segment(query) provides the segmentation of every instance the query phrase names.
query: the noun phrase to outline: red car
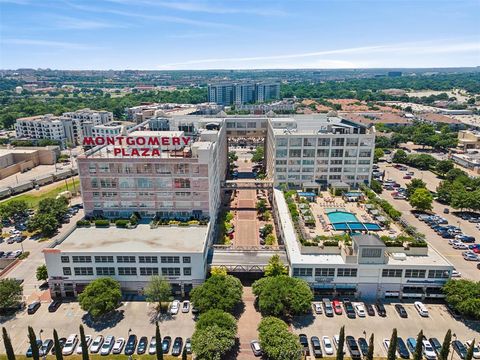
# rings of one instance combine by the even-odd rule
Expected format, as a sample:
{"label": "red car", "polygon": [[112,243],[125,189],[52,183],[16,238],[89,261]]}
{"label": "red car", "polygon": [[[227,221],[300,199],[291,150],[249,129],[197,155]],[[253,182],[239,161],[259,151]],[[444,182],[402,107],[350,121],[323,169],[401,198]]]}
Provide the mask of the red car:
{"label": "red car", "polygon": [[332,301],[332,303],[334,310],[335,314],[340,315],[342,315],[343,311],[342,307],[342,303],[340,301],[335,299],[335,300]]}
{"label": "red car", "polygon": [[405,175],[404,177],[403,175],[403,179],[409,179],[413,178],[409,175]]}

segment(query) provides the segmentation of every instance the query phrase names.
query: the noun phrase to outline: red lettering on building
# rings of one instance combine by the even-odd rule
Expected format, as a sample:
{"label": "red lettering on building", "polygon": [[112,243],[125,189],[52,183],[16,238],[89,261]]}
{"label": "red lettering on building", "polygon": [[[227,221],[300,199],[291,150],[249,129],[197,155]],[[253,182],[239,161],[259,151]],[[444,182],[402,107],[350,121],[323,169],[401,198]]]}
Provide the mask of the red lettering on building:
{"label": "red lettering on building", "polygon": [[170,145],[170,138],[166,137],[162,137],[161,139],[162,145],[165,145],[166,146]]}
{"label": "red lettering on building", "polygon": [[178,137],[172,137],[172,145],[180,145],[180,138]]}

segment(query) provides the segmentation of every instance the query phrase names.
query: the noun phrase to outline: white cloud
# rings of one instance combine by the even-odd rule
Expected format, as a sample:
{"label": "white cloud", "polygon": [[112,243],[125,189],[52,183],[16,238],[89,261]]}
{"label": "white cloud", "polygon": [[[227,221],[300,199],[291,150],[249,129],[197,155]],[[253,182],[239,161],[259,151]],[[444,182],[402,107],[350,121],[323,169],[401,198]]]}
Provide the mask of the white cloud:
{"label": "white cloud", "polygon": [[82,19],[64,16],[54,16],[54,22],[56,26],[65,29],[89,30],[93,29],[112,28],[125,28],[126,26],[122,24],[117,24],[109,22],[86,19]]}

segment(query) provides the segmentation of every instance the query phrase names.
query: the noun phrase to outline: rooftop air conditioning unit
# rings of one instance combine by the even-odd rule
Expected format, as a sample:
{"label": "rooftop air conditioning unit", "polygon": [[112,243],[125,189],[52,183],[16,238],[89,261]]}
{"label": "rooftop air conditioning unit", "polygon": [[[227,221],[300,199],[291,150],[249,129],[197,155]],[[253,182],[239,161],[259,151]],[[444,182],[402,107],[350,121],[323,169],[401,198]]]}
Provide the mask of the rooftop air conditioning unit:
{"label": "rooftop air conditioning unit", "polygon": [[407,259],[407,255],[404,253],[392,253],[392,257],[394,260],[405,261]]}

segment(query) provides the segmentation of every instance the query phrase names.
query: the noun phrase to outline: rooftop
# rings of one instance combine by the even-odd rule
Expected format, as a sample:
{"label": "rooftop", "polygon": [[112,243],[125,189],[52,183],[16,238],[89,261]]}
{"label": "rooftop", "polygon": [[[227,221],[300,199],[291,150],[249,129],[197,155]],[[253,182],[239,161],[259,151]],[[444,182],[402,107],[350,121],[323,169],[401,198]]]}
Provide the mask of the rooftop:
{"label": "rooftop", "polygon": [[358,235],[352,236],[352,240],[360,246],[374,246],[385,247],[385,243],[382,241],[376,236],[368,234],[361,234],[363,235]]}
{"label": "rooftop", "polygon": [[203,252],[206,244],[208,230],[208,226],[189,227],[174,226],[172,227],[162,226],[152,230],[148,224],[139,224],[136,229],[123,229],[115,227],[103,228],[78,228],[71,233],[56,249],[66,252],[158,252],[166,253],[175,252]]}

